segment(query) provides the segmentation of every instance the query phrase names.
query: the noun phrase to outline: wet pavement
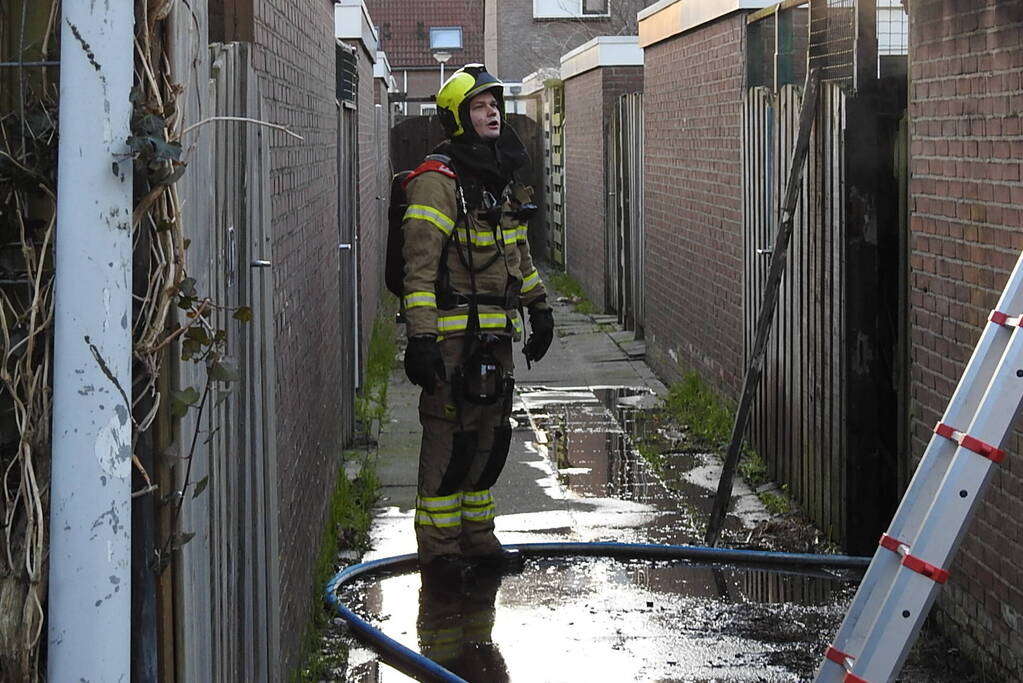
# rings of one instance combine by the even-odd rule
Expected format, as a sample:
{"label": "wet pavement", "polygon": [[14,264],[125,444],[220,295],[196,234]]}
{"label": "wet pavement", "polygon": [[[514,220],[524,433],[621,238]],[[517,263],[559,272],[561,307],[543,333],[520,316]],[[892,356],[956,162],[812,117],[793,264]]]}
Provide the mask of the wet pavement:
{"label": "wet pavement", "polygon": [[[417,572],[356,581],[341,588],[341,602],[396,641],[427,655],[469,681],[794,681],[810,679],[831,634],[837,629],[859,576],[836,570],[781,571],[776,568],[599,557],[531,557],[522,572],[502,577],[470,577],[460,589],[422,585]],[[513,438],[507,466],[493,492],[498,506],[497,531],[504,543],[618,542],[699,545],[717,483],[718,461],[712,456],[659,449],[653,465],[638,450],[660,429],[653,411],[666,390],[642,361],[642,347],[605,318],[583,315],[557,304],[558,336],[547,357],[532,369],[518,368]],[[377,469],[384,487],[371,534],[373,549],[364,560],[416,552],[412,527],[419,434],[415,391],[398,370],[389,385],[390,420],[380,435]],[[739,547],[768,515],[753,493],[738,482],[722,545]],[[347,681],[410,681],[371,650],[351,640]],[[657,443],[671,443],[675,436],[661,432]]]}

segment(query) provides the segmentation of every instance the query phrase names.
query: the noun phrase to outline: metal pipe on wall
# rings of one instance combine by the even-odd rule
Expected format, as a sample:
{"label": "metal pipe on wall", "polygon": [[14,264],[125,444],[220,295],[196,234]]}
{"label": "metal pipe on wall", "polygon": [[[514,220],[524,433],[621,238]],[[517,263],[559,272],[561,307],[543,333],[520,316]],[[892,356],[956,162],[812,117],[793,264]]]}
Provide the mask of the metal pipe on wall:
{"label": "metal pipe on wall", "polygon": [[65,2],[61,22],[60,113],[55,292],[55,341],[48,623],[48,679],[53,680],[127,681],[130,677],[131,405],[132,164],[126,143],[130,130],[130,94],[133,78],[133,3]]}

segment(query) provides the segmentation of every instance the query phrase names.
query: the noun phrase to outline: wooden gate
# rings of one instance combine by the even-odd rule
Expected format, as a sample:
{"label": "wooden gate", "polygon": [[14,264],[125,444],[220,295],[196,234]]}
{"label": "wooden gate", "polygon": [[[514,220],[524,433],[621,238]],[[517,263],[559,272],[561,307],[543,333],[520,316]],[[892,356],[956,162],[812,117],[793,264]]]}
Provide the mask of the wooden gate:
{"label": "wooden gate", "polygon": [[642,185],[643,170],[642,99],[641,93],[630,93],[619,97],[611,118],[608,140],[607,186],[609,193],[606,215],[606,293],[608,303],[625,329],[635,331],[637,340],[643,338],[644,231],[643,226]]}
{"label": "wooden gate", "polygon": [[[884,287],[899,259],[881,251],[897,232],[899,222],[882,219],[892,211],[879,187],[887,170],[882,159],[892,156],[878,137],[877,99],[850,95],[841,84],[831,82],[823,84],[782,284],[760,385],[751,417],[750,440],[767,463],[770,476],[787,487],[791,496],[829,536],[857,553],[871,548],[897,502],[897,456],[893,444],[898,422],[894,402],[893,333],[888,331],[889,303],[899,296]],[[800,88],[788,84],[776,92],[762,86],[748,90],[744,107],[744,349],[750,357],[783,192],[782,180],[788,176],[801,100]]]}
{"label": "wooden gate", "polygon": [[437,116],[433,115],[403,117],[391,129],[391,162],[395,172],[412,169],[419,165],[427,154],[444,139],[444,133]]}
{"label": "wooden gate", "polygon": [[[272,258],[269,226],[270,170],[269,144],[263,127],[221,120],[213,124],[212,155],[211,295],[227,307],[216,312],[218,327],[227,331],[230,354],[236,358],[243,381],[230,386],[215,385],[208,404],[212,410],[209,435],[210,571],[213,581],[210,592],[212,672],[213,681],[274,680],[280,677],[277,481],[273,331]],[[248,43],[211,44],[210,100],[214,115],[264,119]],[[250,306],[253,320],[246,324],[232,318],[234,308]]]}
{"label": "wooden gate", "polygon": [[[336,92],[338,112],[337,151],[338,207],[338,264],[337,269],[339,296],[341,379],[342,384],[338,389],[341,395],[354,398],[362,382],[361,347],[362,333],[361,329],[359,273],[359,248],[358,229],[360,205],[359,196],[359,161],[357,91],[358,66],[356,54],[344,45],[337,45],[338,86]],[[342,401],[342,442],[347,444],[353,435],[356,417],[354,400]]]}
{"label": "wooden gate", "polygon": [[801,93],[794,81],[807,65],[817,68],[823,80],[784,276],[748,436],[768,465],[770,476],[783,485],[813,521],[849,552],[872,552],[898,501],[905,380],[905,243],[898,176],[898,126],[906,106],[905,55],[893,47],[906,26],[894,24],[903,11],[885,13],[885,59],[879,59],[876,29],[879,12],[875,0],[811,0],[808,10],[788,3],[753,13],[747,18],[747,84],[743,133],[745,350],[749,357],[783,193],[793,148]]}
{"label": "wooden gate", "polygon": [[544,88],[542,123],[545,143],[544,156],[545,199],[544,210],[547,221],[548,252],[552,263],[563,268],[565,263],[564,158],[564,87],[560,82]]}
{"label": "wooden gate", "polygon": [[[844,221],[843,172],[845,97],[838,86],[823,84],[800,200],[794,222],[787,267],[779,294],[778,306],[751,421],[751,438],[757,450],[767,460],[772,478],[787,485],[792,495],[828,533],[837,535],[843,514],[842,480],[844,408],[841,398],[842,360],[838,342],[842,337],[842,246],[839,238]],[[752,348],[774,234],[797,129],[801,95],[799,87],[784,85],[776,95],[768,88],[750,89],[745,102],[744,189],[746,274],[744,288],[745,334],[744,347],[748,356]]]}

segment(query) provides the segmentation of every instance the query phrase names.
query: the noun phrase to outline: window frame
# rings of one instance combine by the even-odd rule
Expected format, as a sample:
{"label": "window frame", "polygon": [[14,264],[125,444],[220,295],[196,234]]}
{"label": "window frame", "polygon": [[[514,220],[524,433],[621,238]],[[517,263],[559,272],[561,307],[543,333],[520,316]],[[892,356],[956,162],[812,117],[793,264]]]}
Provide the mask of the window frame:
{"label": "window frame", "polygon": [[[429,31],[430,51],[451,51],[464,49],[464,31],[462,26],[430,26]],[[436,32],[442,31],[457,31],[458,39],[458,44],[454,46],[450,45],[436,45],[434,37]]]}

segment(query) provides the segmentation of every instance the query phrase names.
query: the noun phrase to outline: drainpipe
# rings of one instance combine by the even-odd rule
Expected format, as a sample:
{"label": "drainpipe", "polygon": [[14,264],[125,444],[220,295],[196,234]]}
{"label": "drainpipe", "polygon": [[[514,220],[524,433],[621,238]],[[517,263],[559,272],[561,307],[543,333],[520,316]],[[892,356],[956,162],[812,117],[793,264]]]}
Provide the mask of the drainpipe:
{"label": "drainpipe", "polygon": [[56,248],[54,357],[48,623],[48,679],[54,681],[130,681],[131,417],[131,352],[132,164],[126,156],[131,109],[129,99],[133,78],[133,2],[64,2],[62,18],[59,117],[59,149]]}

